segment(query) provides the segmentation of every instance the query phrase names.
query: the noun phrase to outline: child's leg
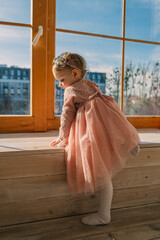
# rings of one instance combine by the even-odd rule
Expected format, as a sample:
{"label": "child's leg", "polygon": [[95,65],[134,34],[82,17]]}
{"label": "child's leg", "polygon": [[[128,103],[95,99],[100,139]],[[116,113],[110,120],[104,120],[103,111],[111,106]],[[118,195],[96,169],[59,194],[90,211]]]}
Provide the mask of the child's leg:
{"label": "child's leg", "polygon": [[82,221],[82,223],[89,225],[100,225],[109,224],[109,223],[111,220],[111,212],[110,214],[112,200],[113,192],[113,188],[112,181],[109,181],[104,188],[100,190],[99,197],[99,208],[97,213],[95,213],[83,218]]}

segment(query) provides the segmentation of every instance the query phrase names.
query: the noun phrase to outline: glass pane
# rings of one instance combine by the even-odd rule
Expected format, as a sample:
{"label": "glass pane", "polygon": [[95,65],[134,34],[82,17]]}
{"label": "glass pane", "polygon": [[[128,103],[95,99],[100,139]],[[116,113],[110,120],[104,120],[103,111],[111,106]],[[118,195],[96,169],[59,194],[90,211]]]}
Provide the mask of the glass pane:
{"label": "glass pane", "polygon": [[159,15],[160,7],[160,1],[152,0],[127,0],[126,3],[126,37],[129,38],[152,41],[160,41],[160,13]]}
{"label": "glass pane", "polygon": [[159,58],[160,50],[160,46],[153,45],[140,43],[131,43],[127,42],[126,45],[125,73],[124,84],[124,112],[128,115],[160,115],[160,63]]}
{"label": "glass pane", "polygon": [[30,115],[30,79],[31,57],[31,29],[27,28],[2,26],[1,24],[0,29],[0,88],[0,115]]}
{"label": "glass pane", "polygon": [[122,0],[100,0],[102,1],[96,0],[68,0],[70,1],[62,0],[58,0],[56,3],[56,27],[59,28],[74,30],[79,31],[90,32],[100,34],[105,34],[115,36],[122,36]]}
{"label": "glass pane", "polygon": [[[103,93],[111,96],[115,98],[115,99],[119,104],[120,98],[120,93],[121,61],[121,41],[117,40],[113,40],[102,38],[93,37],[77,35],[64,33],[59,33],[59,31],[56,35],[56,56],[64,52],[68,51],[75,52],[83,56],[87,63],[88,71],[85,78],[89,78],[93,81],[97,83],[100,87]],[[55,114],[59,115],[62,110],[61,108],[63,104],[63,89],[59,88],[57,81],[56,83],[56,99]]]}
{"label": "glass pane", "polygon": [[0,21],[12,22],[23,23],[30,24],[31,22],[31,8],[32,0],[0,0]]}

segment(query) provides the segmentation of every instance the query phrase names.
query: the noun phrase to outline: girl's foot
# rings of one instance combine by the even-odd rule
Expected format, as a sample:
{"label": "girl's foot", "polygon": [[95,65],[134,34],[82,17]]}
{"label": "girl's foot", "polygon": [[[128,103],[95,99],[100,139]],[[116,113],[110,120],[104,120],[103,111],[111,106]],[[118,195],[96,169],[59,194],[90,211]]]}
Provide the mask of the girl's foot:
{"label": "girl's foot", "polygon": [[110,223],[111,219],[111,217],[108,217],[108,218],[99,214],[100,213],[94,213],[86,217],[82,218],[82,223],[84,224],[93,226],[98,225],[106,225]]}
{"label": "girl's foot", "polygon": [[99,195],[99,205],[98,212],[85,217],[82,219],[82,223],[93,226],[98,225],[105,225],[110,223],[111,219],[111,205],[113,193],[113,188],[112,181],[108,181],[108,182],[105,186],[105,187],[100,190]]}
{"label": "girl's foot", "polygon": [[140,148],[138,144],[133,150],[132,148],[131,154],[136,157],[138,155],[140,151]]}

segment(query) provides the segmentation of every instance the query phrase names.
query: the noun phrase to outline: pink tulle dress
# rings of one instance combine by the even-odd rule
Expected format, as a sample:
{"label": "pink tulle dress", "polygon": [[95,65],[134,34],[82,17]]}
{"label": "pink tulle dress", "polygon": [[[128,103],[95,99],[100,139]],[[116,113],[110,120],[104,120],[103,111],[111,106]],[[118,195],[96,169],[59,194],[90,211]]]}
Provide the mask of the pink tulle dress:
{"label": "pink tulle dress", "polygon": [[100,189],[118,172],[123,169],[129,152],[130,152],[139,144],[140,140],[136,130],[128,121],[113,98],[102,94],[98,86],[93,81],[82,79],[75,83],[65,89],[63,110],[61,117],[61,125],[59,135],[57,141],[61,141],[56,145],[59,147],[65,147],[65,157],[67,169],[67,177],[70,190],[72,194],[81,193],[92,193]]}

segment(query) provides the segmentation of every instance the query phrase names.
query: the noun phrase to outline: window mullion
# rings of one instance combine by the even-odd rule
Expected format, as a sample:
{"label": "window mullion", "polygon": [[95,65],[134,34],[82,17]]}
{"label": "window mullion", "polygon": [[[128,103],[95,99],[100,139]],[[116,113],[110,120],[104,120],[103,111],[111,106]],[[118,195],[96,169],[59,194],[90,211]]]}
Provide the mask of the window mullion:
{"label": "window mullion", "polygon": [[124,91],[124,70],[125,54],[125,26],[126,22],[125,24],[126,14],[126,0],[123,0],[123,18],[122,25],[123,23],[122,28],[122,34],[123,38],[122,43],[122,58],[121,73],[121,90],[120,103],[120,107],[123,112],[123,105],[124,93],[123,89]]}

